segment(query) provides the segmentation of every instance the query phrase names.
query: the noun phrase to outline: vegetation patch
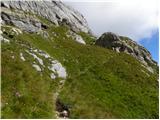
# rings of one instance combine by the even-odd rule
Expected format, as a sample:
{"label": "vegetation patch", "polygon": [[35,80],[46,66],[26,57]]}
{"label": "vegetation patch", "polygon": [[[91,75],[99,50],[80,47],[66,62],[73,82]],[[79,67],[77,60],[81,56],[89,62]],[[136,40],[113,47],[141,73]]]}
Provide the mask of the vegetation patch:
{"label": "vegetation patch", "polygon": [[[158,118],[158,88],[157,73],[153,74],[149,72],[141,66],[141,63],[131,56],[124,53],[117,53],[111,50],[92,45],[93,41],[91,40],[92,36],[86,35],[81,35],[88,44],[89,45],[83,45],[78,43],[66,35],[68,28],[63,26],[57,27],[54,26],[46,30],[50,37],[46,39],[35,33],[30,34],[26,32],[22,34],[16,35],[12,38],[14,44],[2,44],[2,114],[2,118],[55,118],[55,102],[53,98],[54,92],[57,88],[59,79],[54,81],[47,76],[48,72],[44,73],[42,76],[31,66],[29,61],[22,61],[19,57],[19,51],[23,51],[24,48],[18,45],[22,43],[35,47],[46,52],[51,56],[61,62],[63,66],[67,69],[68,76],[64,85],[61,89],[59,96],[60,101],[65,105],[68,105],[69,117],[72,118]],[[10,57],[14,54],[14,60]]]}

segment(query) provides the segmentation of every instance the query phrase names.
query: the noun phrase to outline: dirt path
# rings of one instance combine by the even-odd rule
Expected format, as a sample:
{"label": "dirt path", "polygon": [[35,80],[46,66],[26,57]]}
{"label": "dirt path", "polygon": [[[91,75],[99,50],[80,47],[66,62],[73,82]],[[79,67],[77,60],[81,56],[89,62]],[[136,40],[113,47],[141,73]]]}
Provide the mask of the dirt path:
{"label": "dirt path", "polygon": [[64,109],[64,107],[62,106],[64,106],[60,101],[58,97],[60,92],[61,92],[62,89],[65,83],[66,79],[63,79],[59,81],[58,89],[57,90],[54,94],[53,98],[55,102],[56,112],[56,119],[67,119],[69,115],[67,114],[69,114],[68,111],[69,110]]}

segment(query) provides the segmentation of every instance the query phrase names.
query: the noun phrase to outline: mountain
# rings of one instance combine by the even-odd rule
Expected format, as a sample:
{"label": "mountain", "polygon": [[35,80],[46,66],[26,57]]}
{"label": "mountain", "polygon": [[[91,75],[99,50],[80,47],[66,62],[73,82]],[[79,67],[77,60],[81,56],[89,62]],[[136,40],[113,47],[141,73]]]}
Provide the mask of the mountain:
{"label": "mountain", "polygon": [[84,17],[77,11],[59,1],[1,1],[1,69],[1,112],[1,118],[155,118],[159,119],[158,106],[159,102],[158,93],[158,65],[153,61],[149,52],[143,47],[139,45],[127,37],[117,35],[109,32],[103,34],[98,38],[95,37],[89,27]]}

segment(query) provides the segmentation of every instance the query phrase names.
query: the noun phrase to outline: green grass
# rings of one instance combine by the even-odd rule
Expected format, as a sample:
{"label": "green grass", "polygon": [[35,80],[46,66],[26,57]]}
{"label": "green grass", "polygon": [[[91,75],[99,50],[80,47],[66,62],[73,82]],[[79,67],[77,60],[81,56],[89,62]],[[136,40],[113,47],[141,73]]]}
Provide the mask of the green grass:
{"label": "green grass", "polygon": [[96,39],[95,37],[89,34],[82,32],[77,33],[81,36],[83,36],[81,37],[85,40],[86,44],[93,45],[95,43]]}
{"label": "green grass", "polygon": [[[34,34],[24,33],[13,38],[18,41],[12,45],[2,44],[2,104],[10,103],[8,106],[2,107],[2,118],[54,118],[53,92],[56,87],[56,82],[54,83],[44,74],[42,78],[28,63],[20,61],[18,57],[13,61],[10,57],[9,51],[12,50],[16,54],[18,50],[24,49],[17,47],[17,43],[25,43],[47,52],[53,57],[61,62],[66,68],[68,76],[65,84],[63,87],[59,97],[63,103],[70,106],[70,118],[158,118],[158,89],[157,74],[152,74],[142,67],[140,63],[134,58],[124,53],[117,53],[111,50],[92,45],[88,45],[92,42],[88,35],[81,36],[87,40],[89,44],[85,45],[80,44],[69,38],[66,35],[68,28],[62,26],[58,27],[54,27],[47,29],[50,37],[46,40],[41,36]],[[23,93],[24,95],[23,99],[16,98],[12,89],[14,87],[19,91]],[[56,38],[52,32],[57,33]],[[33,111],[33,107],[36,107],[36,111]],[[42,104],[35,104],[40,103]]]}
{"label": "green grass", "polygon": [[[20,58],[18,52],[24,48],[20,48],[17,44],[12,43],[12,45],[4,45],[2,44],[2,80],[1,84],[2,92],[2,118],[51,118],[55,115],[53,110],[54,106],[52,99],[53,95],[53,93],[56,87],[56,83],[55,83],[45,74],[41,77],[38,72],[33,68],[30,62],[30,61],[23,62]],[[17,96],[16,93],[20,93],[20,97]],[[14,54],[15,58],[13,59],[11,58]],[[13,53],[10,52],[12,51]]]}

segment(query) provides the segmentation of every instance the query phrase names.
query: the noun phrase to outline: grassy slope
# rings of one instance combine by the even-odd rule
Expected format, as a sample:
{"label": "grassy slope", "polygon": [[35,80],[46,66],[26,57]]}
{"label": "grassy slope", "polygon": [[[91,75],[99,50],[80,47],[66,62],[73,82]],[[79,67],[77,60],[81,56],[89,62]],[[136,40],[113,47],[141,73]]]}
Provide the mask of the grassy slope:
{"label": "grassy slope", "polygon": [[[129,55],[121,53],[119,54],[109,50],[96,46],[86,45],[82,45],[66,37],[67,27],[55,27],[53,26],[47,30],[51,36],[47,40],[39,35],[25,33],[13,38],[19,41],[25,42],[40,49],[45,51],[58,60],[67,68],[68,77],[59,97],[63,103],[70,106],[70,118],[158,118],[158,88],[157,75],[153,75],[141,67],[140,63]],[[18,57],[13,61],[10,57],[10,50],[14,51],[14,52],[17,57],[17,50],[23,50],[23,48],[17,48],[17,44],[11,44],[13,45],[2,44],[2,103],[9,103],[9,105],[2,108],[2,118],[9,118],[54,118],[53,92],[56,87],[56,82],[54,83],[46,76],[40,77],[39,75],[32,67],[29,63],[20,61]],[[21,91],[24,96],[20,99],[14,95],[14,90]],[[58,33],[57,37],[53,36],[52,32]],[[148,73],[146,74],[140,70],[142,70]],[[151,74],[148,78],[147,74]],[[32,108],[36,106],[36,110]]]}
{"label": "grassy slope", "polygon": [[[2,118],[32,118],[34,115],[34,118],[49,118],[54,116],[54,112],[53,109],[54,105],[52,101],[53,91],[54,90],[53,83],[48,77],[47,75],[40,76],[40,74],[31,66],[30,61],[22,62],[24,61],[20,60],[19,54],[18,54],[20,50],[23,51],[23,48],[19,48],[19,46],[13,43],[11,44],[13,45],[8,45],[2,44],[2,87],[1,85],[2,91],[2,106],[3,104],[2,111]],[[21,97],[16,96],[16,93],[20,93]],[[11,57],[13,54],[15,57],[13,60]],[[10,52],[12,51],[13,53]]]}

